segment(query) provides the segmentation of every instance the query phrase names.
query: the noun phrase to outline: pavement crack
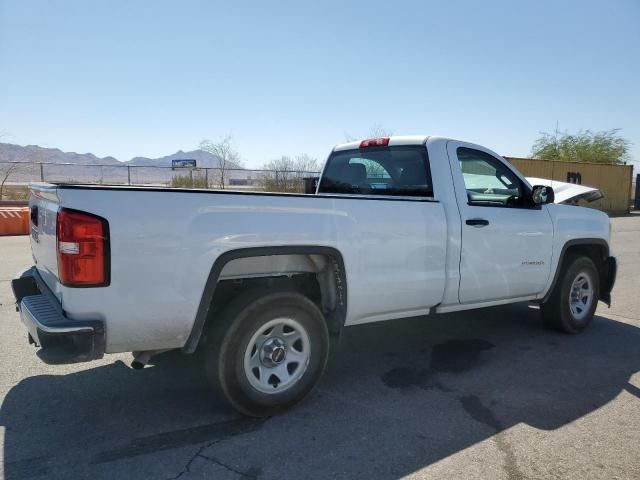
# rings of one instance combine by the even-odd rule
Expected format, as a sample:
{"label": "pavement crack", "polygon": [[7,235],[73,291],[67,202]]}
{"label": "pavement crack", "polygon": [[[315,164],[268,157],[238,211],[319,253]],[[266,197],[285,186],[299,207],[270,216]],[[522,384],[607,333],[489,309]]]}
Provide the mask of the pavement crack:
{"label": "pavement crack", "polygon": [[219,439],[204,444],[199,446],[195,453],[189,458],[185,464],[183,469],[176,475],[167,479],[168,480],[176,480],[181,477],[186,473],[191,473],[191,466],[197,458],[203,458],[207,460],[210,459],[202,454],[207,448],[213,447],[217,443],[221,442],[223,439]]}
{"label": "pavement crack", "polygon": [[505,428],[492,410],[488,407],[482,404],[481,400],[476,395],[468,395],[459,398],[463,408],[473,419],[493,429],[495,433],[493,439],[498,449],[503,455],[505,459],[503,469],[510,480],[519,480],[527,478],[519,468],[516,455],[504,432]]}
{"label": "pavement crack", "polygon": [[505,436],[504,432],[498,432],[494,437],[497,448],[502,452],[505,458],[505,463],[503,467],[504,470],[510,480],[519,480],[527,478],[520,469],[518,465],[516,455],[512,447]]}
{"label": "pavement crack", "polygon": [[132,439],[126,444],[112,449],[100,452],[92,458],[91,464],[97,464],[111,462],[142,455],[152,454],[162,451],[193,445],[199,445],[206,442],[215,442],[239,435],[250,433],[261,427],[265,421],[241,417],[221,422],[159,433]]}
{"label": "pavement crack", "polygon": [[191,467],[193,463],[197,458],[202,457],[202,452],[206,449],[212,446],[221,440],[216,440],[218,441],[211,442],[203,445],[198,448],[194,454],[190,457],[186,463],[184,468],[179,473],[172,477],[170,477],[166,480],[176,480],[183,476],[186,473],[191,473]]}
{"label": "pavement crack", "polygon": [[249,433],[262,426],[266,419],[257,420],[253,419],[241,418],[234,421],[224,422],[215,425],[231,425],[235,422],[240,422],[242,428],[238,430],[226,431],[226,435],[208,441],[201,444],[197,449],[194,454],[189,457],[183,469],[174,476],[166,480],[177,480],[187,473],[190,473],[194,461],[199,458],[218,464],[223,467],[244,477],[254,479],[258,477],[253,468],[246,472],[237,471],[214,458],[202,454],[205,450],[236,435],[244,433]]}
{"label": "pavement crack", "polygon": [[229,465],[222,462],[218,459],[212,456],[201,454],[200,452],[199,456],[211,462],[224,468],[229,471],[237,474],[244,478],[248,478],[253,480],[257,479],[259,475],[259,471],[256,471],[256,469],[250,469],[245,472],[239,470]]}

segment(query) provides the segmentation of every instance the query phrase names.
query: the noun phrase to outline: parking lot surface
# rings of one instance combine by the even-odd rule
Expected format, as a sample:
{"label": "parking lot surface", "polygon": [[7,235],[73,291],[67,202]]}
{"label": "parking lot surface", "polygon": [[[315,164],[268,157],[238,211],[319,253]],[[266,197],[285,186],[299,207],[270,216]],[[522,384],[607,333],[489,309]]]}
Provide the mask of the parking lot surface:
{"label": "parking lot surface", "polygon": [[171,352],[157,357],[154,365],[139,371],[130,368],[131,354],[108,355],[98,362],[52,367],[39,362],[16,313],[10,289],[10,278],[31,264],[28,237],[0,237],[0,479],[46,478],[261,479],[279,478],[493,478],[631,479],[640,477],[640,214],[613,219],[612,247],[620,266],[611,309],[600,303],[593,323],[584,334],[569,336],[544,330],[536,307],[520,304],[455,314],[399,320],[348,328],[316,393],[291,412],[264,420],[243,418],[210,393],[200,372],[198,357]]}

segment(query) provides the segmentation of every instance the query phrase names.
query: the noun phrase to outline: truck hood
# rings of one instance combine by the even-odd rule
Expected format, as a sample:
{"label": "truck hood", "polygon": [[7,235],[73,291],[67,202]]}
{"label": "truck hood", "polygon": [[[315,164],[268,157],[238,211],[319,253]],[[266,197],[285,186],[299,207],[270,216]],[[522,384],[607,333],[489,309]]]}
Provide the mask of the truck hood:
{"label": "truck hood", "polygon": [[553,203],[560,204],[568,204],[577,205],[580,203],[589,203],[605,197],[602,191],[596,188],[575,184],[534,177],[526,177],[527,181],[532,185],[541,185],[553,187],[555,199]]}

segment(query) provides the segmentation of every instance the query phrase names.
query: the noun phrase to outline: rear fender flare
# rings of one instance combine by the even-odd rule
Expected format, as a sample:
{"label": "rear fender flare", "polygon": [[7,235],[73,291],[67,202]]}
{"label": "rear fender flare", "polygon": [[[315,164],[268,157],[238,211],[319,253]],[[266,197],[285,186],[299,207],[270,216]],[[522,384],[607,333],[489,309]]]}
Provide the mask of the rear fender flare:
{"label": "rear fender flare", "polygon": [[343,258],[340,252],[336,248],[321,246],[273,246],[269,247],[257,247],[236,249],[225,252],[216,259],[209,273],[190,334],[181,351],[192,354],[197,348],[209,314],[220,274],[227,263],[235,259],[252,257],[297,254],[302,255],[316,254],[328,257],[335,276],[336,286],[336,307],[331,316],[327,318],[328,325],[330,332],[336,332],[340,333],[344,325],[347,309],[347,286],[346,275]]}

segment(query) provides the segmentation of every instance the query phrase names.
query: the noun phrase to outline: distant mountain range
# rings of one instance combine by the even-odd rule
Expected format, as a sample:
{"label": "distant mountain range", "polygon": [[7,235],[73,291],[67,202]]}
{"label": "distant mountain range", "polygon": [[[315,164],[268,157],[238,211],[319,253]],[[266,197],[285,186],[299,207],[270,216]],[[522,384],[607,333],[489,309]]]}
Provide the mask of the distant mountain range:
{"label": "distant mountain range", "polygon": [[[34,145],[23,146],[6,143],[0,143],[0,162],[7,162],[12,161],[23,162],[68,163],[83,165],[109,165],[120,166],[124,165],[139,166],[171,166],[171,161],[175,159],[196,159],[198,167],[207,168],[218,168],[220,164],[219,158],[203,150],[184,151],[180,150],[173,154],[158,158],[136,157],[128,161],[122,162],[111,156],[99,157],[91,153],[80,154],[73,152],[64,152],[56,148],[46,148]],[[227,165],[227,168],[242,168],[238,165],[233,164],[232,166]]]}
{"label": "distant mountain range", "polygon": [[[173,159],[195,159],[198,168],[220,168],[220,158],[202,150],[185,151],[180,150],[173,154],[158,158],[137,157],[122,163],[112,156],[98,157],[91,153],[80,154],[73,152],[65,152],[55,148],[48,148],[32,145],[26,146],[4,143],[0,143],[0,169],[3,162],[23,162],[27,164],[14,168],[8,182],[22,183],[43,180],[52,182],[105,183],[155,183],[166,184],[173,176],[184,174],[179,170],[173,170],[165,168],[146,168],[150,167],[171,167]],[[250,173],[235,163],[227,163],[227,170],[242,169],[228,173],[227,178],[244,178]],[[44,165],[42,172],[36,163],[43,163],[55,165]]]}

